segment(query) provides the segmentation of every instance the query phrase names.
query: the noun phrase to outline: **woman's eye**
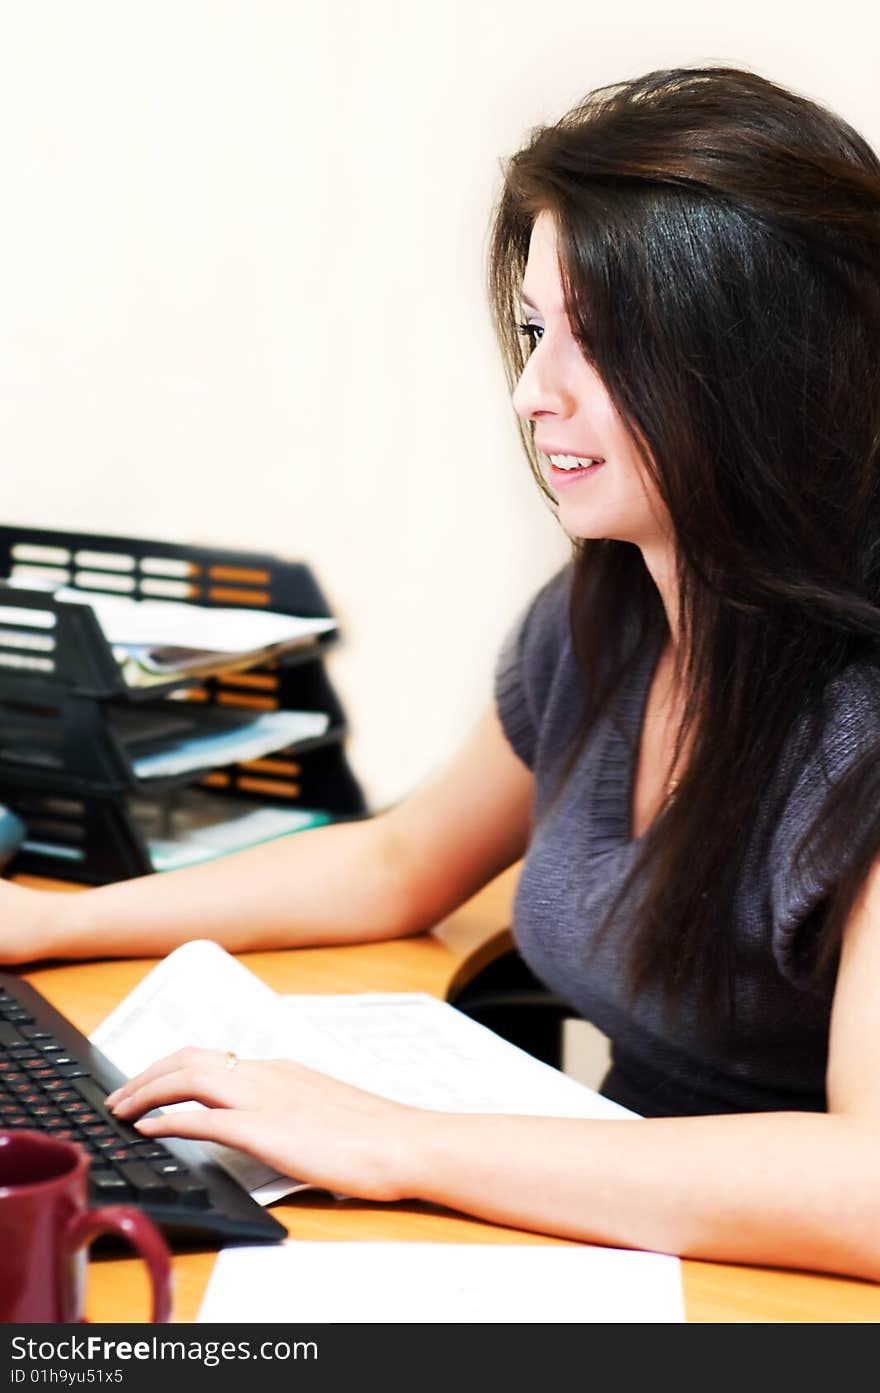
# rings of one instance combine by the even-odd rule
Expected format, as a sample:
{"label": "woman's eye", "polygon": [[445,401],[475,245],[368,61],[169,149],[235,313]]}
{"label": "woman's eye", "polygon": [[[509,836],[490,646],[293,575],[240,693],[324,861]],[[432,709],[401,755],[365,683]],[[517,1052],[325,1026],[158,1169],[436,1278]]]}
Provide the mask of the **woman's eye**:
{"label": "woman's eye", "polygon": [[529,347],[529,351],[534,350],[544,331],[541,326],[529,323],[518,323],[518,333],[528,340]]}

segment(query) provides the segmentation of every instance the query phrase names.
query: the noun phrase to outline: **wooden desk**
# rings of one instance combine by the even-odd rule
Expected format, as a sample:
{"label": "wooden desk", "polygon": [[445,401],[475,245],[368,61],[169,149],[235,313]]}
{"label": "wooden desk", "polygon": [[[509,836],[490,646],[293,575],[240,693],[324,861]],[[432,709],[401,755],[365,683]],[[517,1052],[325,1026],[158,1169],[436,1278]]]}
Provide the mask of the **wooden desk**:
{"label": "wooden desk", "polygon": [[[388,943],[243,955],[246,966],[280,992],[423,991],[445,998],[506,948],[510,941],[502,926],[508,922],[515,870],[502,875],[429,937]],[[810,1274],[686,1261],[682,1264],[687,1318],[693,1322],[880,1322],[880,1285]],[[498,1243],[545,1243],[554,1240],[493,1225],[424,1203],[383,1205],[357,1201],[340,1202],[308,1193],[272,1207],[294,1239],[337,1241],[375,1240]],[[154,964],[149,959],[51,966],[27,972],[28,978],[88,1034]],[[134,1259],[104,1258],[91,1263],[88,1314],[93,1321],[141,1320],[147,1308],[146,1289],[140,1264]],[[179,1253],[174,1258],[175,1285],[174,1320],[194,1321],[213,1265],[214,1250]]]}

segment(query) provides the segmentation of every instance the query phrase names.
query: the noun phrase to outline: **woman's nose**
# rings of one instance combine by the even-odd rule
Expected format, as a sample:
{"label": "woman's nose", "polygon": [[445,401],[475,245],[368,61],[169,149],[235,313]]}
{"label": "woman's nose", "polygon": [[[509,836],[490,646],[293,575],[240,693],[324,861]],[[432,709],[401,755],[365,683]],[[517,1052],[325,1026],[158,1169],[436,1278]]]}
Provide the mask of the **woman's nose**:
{"label": "woman's nose", "polygon": [[566,385],[565,380],[550,355],[542,352],[543,340],[535,349],[527,361],[512,394],[512,403],[517,414],[525,421],[533,420],[545,415],[565,417],[572,413],[574,406],[572,396]]}

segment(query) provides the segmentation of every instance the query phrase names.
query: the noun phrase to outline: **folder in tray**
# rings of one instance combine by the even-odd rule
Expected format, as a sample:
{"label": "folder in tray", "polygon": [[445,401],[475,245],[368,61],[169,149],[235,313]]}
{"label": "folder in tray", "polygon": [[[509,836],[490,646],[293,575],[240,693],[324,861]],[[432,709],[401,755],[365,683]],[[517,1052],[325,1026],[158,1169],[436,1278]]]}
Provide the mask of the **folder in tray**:
{"label": "folder in tray", "polygon": [[130,813],[146,844],[155,871],[172,870],[210,860],[287,835],[332,822],[332,815],[321,810],[271,805],[255,800],[233,799],[195,789],[186,789],[171,802],[131,799]]}
{"label": "folder in tray", "polygon": [[135,776],[140,779],[166,778],[198,770],[255,760],[297,743],[322,736],[329,726],[329,716],[319,712],[282,710],[269,712],[206,708],[183,702],[166,702],[154,707],[133,708],[119,702],[113,706],[111,719],[115,729],[128,751]]}

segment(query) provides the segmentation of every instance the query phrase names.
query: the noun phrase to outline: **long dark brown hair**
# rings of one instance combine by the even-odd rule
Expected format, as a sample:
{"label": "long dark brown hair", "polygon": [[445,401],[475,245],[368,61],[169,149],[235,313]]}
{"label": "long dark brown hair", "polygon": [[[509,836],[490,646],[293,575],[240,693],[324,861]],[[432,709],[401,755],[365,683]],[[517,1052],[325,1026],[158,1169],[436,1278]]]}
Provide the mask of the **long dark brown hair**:
{"label": "long dark brown hair", "polygon": [[[672,1009],[694,982],[708,1019],[729,1019],[733,1009],[731,912],[746,852],[793,730],[806,720],[821,729],[823,698],[830,682],[855,660],[880,667],[880,160],[844,120],[804,97],[743,69],[703,67],[659,71],[596,91],[554,125],[538,128],[506,166],[488,254],[490,297],[512,389],[527,353],[516,325],[532,224],[542,210],[555,217],[567,313],[584,355],[596,367],[669,512],[678,544],[679,671],[686,702],[678,749],[691,748],[678,793],[649,831],[628,885],[646,885],[631,930],[628,985],[633,996],[655,983]],[[662,642],[668,623],[638,548],[615,540],[574,541],[571,623],[575,651],[593,696],[565,770],[570,771],[594,722],[608,710],[642,643]],[[844,925],[880,845],[880,702],[877,698],[874,744],[833,788],[800,850],[846,868],[806,934],[805,971],[825,990],[834,972]],[[619,615],[635,614],[641,643],[626,651]],[[537,478],[542,477],[527,423],[521,433]]]}

